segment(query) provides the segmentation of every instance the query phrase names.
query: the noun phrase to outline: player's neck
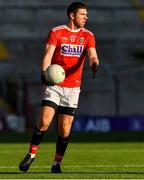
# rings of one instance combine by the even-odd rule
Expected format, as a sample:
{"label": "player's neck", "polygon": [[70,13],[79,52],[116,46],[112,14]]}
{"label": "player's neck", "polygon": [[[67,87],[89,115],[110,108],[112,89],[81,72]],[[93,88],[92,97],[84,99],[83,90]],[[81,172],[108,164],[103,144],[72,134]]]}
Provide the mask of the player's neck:
{"label": "player's neck", "polygon": [[77,30],[75,31],[80,30],[80,27],[77,27],[74,23],[70,22],[67,24],[67,26],[70,30],[74,31]]}

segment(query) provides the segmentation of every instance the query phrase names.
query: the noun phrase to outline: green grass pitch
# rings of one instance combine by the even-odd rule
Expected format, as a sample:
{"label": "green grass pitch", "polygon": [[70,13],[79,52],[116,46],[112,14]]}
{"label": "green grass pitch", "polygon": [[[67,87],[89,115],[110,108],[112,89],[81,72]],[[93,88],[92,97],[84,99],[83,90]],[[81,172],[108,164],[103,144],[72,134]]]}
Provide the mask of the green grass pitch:
{"label": "green grass pitch", "polygon": [[69,144],[65,157],[62,164],[62,174],[51,174],[50,171],[51,165],[53,161],[55,150],[55,143],[49,142],[51,143],[46,142],[41,144],[41,145],[35,160],[31,166],[28,172],[23,173],[18,170],[18,165],[20,161],[24,156],[28,150],[29,144],[27,143],[0,143],[0,179],[62,179],[144,179],[144,143],[140,142],[93,142],[87,142],[79,143],[73,142]]}

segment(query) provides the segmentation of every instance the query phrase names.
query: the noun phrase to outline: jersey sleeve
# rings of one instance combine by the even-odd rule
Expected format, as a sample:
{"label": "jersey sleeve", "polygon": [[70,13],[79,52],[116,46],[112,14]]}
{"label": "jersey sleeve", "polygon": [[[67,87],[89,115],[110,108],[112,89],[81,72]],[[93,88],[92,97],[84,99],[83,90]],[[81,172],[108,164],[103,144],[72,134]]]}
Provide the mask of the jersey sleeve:
{"label": "jersey sleeve", "polygon": [[91,48],[91,47],[95,48],[96,46],[95,42],[95,38],[93,34],[89,34],[88,39],[87,48]]}
{"label": "jersey sleeve", "polygon": [[55,45],[56,47],[58,40],[57,36],[58,37],[57,33],[51,30],[48,35],[46,42],[46,44],[47,44]]}

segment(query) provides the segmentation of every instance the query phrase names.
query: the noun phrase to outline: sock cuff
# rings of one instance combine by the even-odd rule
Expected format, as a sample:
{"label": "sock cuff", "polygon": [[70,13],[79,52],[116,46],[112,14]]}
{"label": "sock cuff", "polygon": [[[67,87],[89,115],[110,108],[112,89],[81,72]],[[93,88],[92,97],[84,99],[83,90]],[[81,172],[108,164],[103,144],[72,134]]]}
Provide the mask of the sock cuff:
{"label": "sock cuff", "polygon": [[44,136],[46,131],[41,131],[35,126],[34,130],[33,131],[32,139],[31,140],[31,144],[35,145],[39,145],[42,140],[43,136]]}
{"label": "sock cuff", "polygon": [[45,134],[46,131],[41,131],[35,126],[34,131],[36,132],[34,133],[41,134]]}
{"label": "sock cuff", "polygon": [[68,143],[68,142],[70,138],[70,136],[64,137],[63,137],[60,135],[58,135],[58,140],[64,143]]}
{"label": "sock cuff", "polygon": [[39,149],[40,147],[40,146],[32,144],[30,144],[30,147],[35,150],[35,149]]}

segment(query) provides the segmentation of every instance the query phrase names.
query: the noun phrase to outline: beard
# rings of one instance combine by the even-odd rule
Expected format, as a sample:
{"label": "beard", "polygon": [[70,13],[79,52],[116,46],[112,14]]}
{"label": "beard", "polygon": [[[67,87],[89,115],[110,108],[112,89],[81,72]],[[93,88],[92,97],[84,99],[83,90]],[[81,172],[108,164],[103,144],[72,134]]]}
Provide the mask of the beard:
{"label": "beard", "polygon": [[77,27],[77,29],[82,28],[83,28],[85,24],[81,24],[78,22],[74,22],[75,27]]}

